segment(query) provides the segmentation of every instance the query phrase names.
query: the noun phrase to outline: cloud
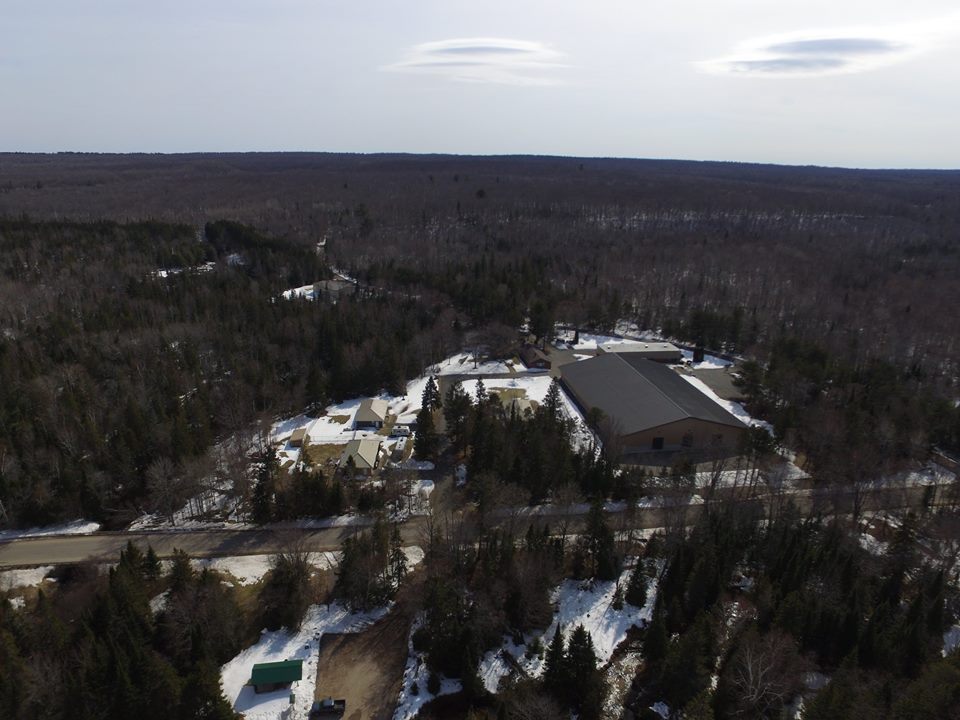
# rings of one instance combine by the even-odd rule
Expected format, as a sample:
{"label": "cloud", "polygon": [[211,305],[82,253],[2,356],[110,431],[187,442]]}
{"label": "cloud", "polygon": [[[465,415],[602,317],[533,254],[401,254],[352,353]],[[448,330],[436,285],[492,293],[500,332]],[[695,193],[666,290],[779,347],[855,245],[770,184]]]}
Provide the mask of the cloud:
{"label": "cloud", "polygon": [[936,45],[937,40],[955,32],[957,15],[936,22],[916,24],[897,28],[852,29],[798,33],[751,40],[743,44],[728,56],[695,63],[701,71],[716,74],[763,77],[807,77],[868,71],[903,61]]}
{"label": "cloud", "polygon": [[404,58],[395,63],[379,68],[383,71],[439,75],[455,81],[517,85],[561,85],[562,79],[557,77],[557,71],[568,67],[560,62],[564,55],[542,43],[521,40],[497,38],[466,38],[423,43],[410,48]]}
{"label": "cloud", "polygon": [[831,56],[866,55],[901,52],[910,47],[903,43],[879,38],[845,38],[827,38],[798,40],[773,44],[767,48],[770,52],[791,55],[827,55]]}

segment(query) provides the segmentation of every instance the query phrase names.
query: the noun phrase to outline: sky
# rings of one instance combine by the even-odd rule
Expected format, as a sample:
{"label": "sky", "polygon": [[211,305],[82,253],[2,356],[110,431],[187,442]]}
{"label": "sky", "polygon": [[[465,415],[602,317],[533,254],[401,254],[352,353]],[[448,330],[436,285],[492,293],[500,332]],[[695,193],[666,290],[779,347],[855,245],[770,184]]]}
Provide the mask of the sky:
{"label": "sky", "polygon": [[555,0],[341,0],[4,0],[0,20],[0,150],[130,152],[254,151],[419,152],[672,158],[865,167],[960,168],[960,12],[953,0]]}

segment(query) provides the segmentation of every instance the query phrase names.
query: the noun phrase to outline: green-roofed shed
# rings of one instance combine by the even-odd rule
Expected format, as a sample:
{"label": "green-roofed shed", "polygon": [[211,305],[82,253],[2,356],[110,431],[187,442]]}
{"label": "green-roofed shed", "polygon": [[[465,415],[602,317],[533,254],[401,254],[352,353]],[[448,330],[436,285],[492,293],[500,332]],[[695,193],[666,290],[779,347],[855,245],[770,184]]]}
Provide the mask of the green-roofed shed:
{"label": "green-roofed shed", "polygon": [[292,682],[302,680],[302,660],[287,660],[284,661],[254,664],[249,685],[253,685],[256,693],[269,692],[283,688],[288,688]]}

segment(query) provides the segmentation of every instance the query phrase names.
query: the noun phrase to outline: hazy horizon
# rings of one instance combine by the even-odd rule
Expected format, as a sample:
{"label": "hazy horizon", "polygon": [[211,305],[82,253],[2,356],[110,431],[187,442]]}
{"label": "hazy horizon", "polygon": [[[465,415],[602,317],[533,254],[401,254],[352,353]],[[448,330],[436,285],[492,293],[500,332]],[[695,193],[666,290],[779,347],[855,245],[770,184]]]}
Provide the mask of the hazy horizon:
{"label": "hazy horizon", "polygon": [[568,6],[537,0],[518,5],[496,0],[481,7],[427,0],[400,8],[381,1],[359,7],[295,0],[194,3],[176,0],[161,7],[131,6],[118,0],[96,0],[83,6],[57,0],[42,4],[17,4],[0,29],[0,76],[6,91],[0,126],[4,151],[129,153],[296,152],[507,155],[707,161],[872,169],[955,169],[960,167],[960,145],[954,139],[960,100],[950,91],[960,56],[960,14],[946,0],[920,0],[908,7],[890,0],[767,4],[754,0],[734,0],[721,6],[701,0],[683,0],[668,7],[646,8],[620,0]]}

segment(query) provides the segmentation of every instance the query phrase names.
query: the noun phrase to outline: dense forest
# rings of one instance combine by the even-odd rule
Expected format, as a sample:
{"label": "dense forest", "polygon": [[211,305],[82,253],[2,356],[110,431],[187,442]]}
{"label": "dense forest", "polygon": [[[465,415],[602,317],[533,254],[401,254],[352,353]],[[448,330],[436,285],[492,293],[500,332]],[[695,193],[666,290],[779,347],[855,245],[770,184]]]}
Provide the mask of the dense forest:
{"label": "dense forest", "polygon": [[329,270],[314,249],[267,237],[235,223],[211,223],[199,232],[183,225],[52,222],[12,220],[0,223],[0,291],[5,299],[0,308],[0,500],[15,522],[44,523],[80,515],[118,526],[144,507],[167,510],[174,497],[182,502],[200,484],[226,474],[239,493],[248,492],[250,458],[260,421],[325,405],[328,400],[400,388],[427,364],[458,348],[452,309],[420,299],[346,297],[335,305],[278,299],[282,290],[328,276]]}
{"label": "dense forest", "polygon": [[[957,493],[934,490],[913,513],[886,517],[886,545],[864,548],[857,489],[930,458],[933,449],[960,452],[958,391],[960,175],[606,160],[311,156],[0,156],[0,501],[11,526],[85,517],[117,529],[146,511],[167,513],[212,484],[244,501],[255,523],[356,510],[371,513],[373,525],[348,536],[329,592],[321,592],[306,551],[280,552],[256,590],[237,588],[178,552],[165,570],[150,549],[128,546],[113,567],[60,566],[26,604],[0,603],[0,716],[233,718],[217,669],[269,628],[295,627],[311,603],[335,600],[364,611],[394,600],[417,619],[410,642],[428,669],[427,692],[456,677],[463,691],[426,705],[422,718],[524,719],[599,718],[609,681],[583,625],[553,626],[557,585],[571,578],[587,587],[618,583],[610,608],[650,606],[650,622],[631,631],[622,650],[642,656],[630,674],[625,711],[648,720],[666,706],[676,719],[779,718],[803,696],[805,718],[960,718],[960,659],[942,655],[944,633],[956,621]],[[658,532],[636,534],[632,514],[653,483],[689,498],[694,468],[681,462],[665,471],[617,467],[612,456],[575,443],[555,383],[539,405],[523,410],[478,384],[472,397],[454,380],[442,395],[434,379],[427,381],[414,444],[417,459],[435,461],[445,473],[461,463],[470,482],[452,491],[457,512],[422,517],[424,564],[410,569],[386,497],[404,482],[401,472],[383,472],[376,492],[315,469],[281,471],[263,436],[272,421],[343,399],[404,389],[406,381],[467,344],[497,356],[515,352],[520,325],[546,340],[559,323],[610,333],[625,324],[738,357],[738,383],[752,415],[769,420],[774,432],[747,432],[737,463],[759,469],[781,446],[801,454],[813,488],[853,487],[850,515],[828,515],[814,502],[803,515],[785,493],[759,501],[705,487],[695,513],[684,503],[664,504]],[[507,637],[544,663],[537,676],[518,672],[491,694],[478,674],[481,659]],[[285,298],[284,292],[336,274],[353,288],[333,302]],[[556,514],[525,516],[523,506],[548,501]],[[622,513],[604,512],[608,500],[621,501]]]}

